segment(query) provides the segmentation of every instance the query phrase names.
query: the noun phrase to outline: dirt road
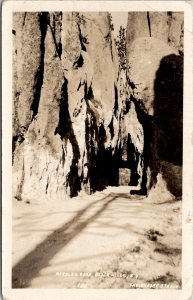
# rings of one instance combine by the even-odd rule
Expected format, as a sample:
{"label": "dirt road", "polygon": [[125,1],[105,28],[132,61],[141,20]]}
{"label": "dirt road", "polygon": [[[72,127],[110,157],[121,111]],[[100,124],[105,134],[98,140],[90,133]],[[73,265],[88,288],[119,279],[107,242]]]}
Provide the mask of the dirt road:
{"label": "dirt road", "polygon": [[13,288],[136,288],[135,284],[157,284],[156,289],[164,284],[177,289],[181,283],[181,201],[158,204],[149,203],[147,198],[136,196],[129,196],[129,187],[121,187],[117,188],[109,188],[102,192],[97,193],[91,196],[81,196],[67,200],[61,203],[28,204],[20,202],[14,202],[13,209]]}

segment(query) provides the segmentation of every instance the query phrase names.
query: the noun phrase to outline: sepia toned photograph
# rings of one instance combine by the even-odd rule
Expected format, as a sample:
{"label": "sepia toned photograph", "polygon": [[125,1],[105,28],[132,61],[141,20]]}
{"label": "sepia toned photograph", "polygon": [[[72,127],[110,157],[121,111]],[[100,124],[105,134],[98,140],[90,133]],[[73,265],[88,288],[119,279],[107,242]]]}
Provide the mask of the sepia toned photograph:
{"label": "sepia toned photograph", "polygon": [[13,14],[13,211],[13,257],[12,284],[14,288],[158,288],[170,286],[177,288],[181,288],[181,259],[182,241],[181,214],[182,192],[182,139],[183,115],[183,13],[179,12],[49,12],[19,12]]}
{"label": "sepia toned photograph", "polygon": [[12,76],[11,83],[12,103],[11,128],[12,150],[10,159],[12,183],[9,188],[12,196],[11,225],[11,289],[16,290],[50,289],[85,290],[91,289],[137,291],[149,290],[158,291],[183,291],[183,217],[185,171],[184,164],[185,117],[184,104],[185,87],[184,64],[186,60],[185,34],[186,30],[184,10],[120,10],[102,9],[102,11],[89,9],[85,11],[77,8],[73,10],[16,10],[11,12],[11,58]]}

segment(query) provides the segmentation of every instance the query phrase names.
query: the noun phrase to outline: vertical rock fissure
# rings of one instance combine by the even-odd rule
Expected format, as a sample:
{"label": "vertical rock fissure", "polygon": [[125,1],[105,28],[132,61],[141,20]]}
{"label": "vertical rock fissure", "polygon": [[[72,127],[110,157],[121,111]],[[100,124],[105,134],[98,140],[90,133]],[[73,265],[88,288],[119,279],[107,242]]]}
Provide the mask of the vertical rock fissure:
{"label": "vertical rock fissure", "polygon": [[167,16],[168,18],[167,22],[168,28],[168,43],[170,43],[170,39],[169,35],[170,37],[170,33],[172,22],[172,12],[167,12]]}
{"label": "vertical rock fissure", "polygon": [[113,113],[116,117],[117,119],[118,117],[118,92],[117,87],[114,82],[114,88],[115,102],[114,106]]}
{"label": "vertical rock fissure", "polygon": [[24,157],[23,159],[22,168],[21,175],[21,179],[19,185],[18,184],[17,195],[14,197],[19,201],[23,200],[22,199],[21,194],[22,196],[23,184],[24,184],[25,172],[24,161]]}
{"label": "vertical rock fissure", "polygon": [[86,52],[87,50],[83,42],[83,39],[80,27],[80,26],[79,22],[77,25],[78,27],[79,35],[79,39],[81,47],[82,50]]}
{"label": "vertical rock fissure", "polygon": [[61,101],[59,115],[59,120],[58,125],[55,130],[55,134],[59,134],[62,140],[65,139],[65,140],[69,140],[72,146],[73,156],[72,162],[70,167],[70,171],[68,175],[67,174],[67,178],[66,182],[70,189],[70,196],[72,197],[77,195],[78,191],[80,191],[81,187],[81,182],[78,173],[78,162],[80,158],[80,153],[78,144],[73,128],[72,123],[69,112],[68,105],[68,81],[65,77],[65,80],[61,90]]}
{"label": "vertical rock fissure", "polygon": [[65,80],[62,87],[61,92],[61,100],[59,114],[59,120],[58,125],[55,130],[55,134],[59,134],[62,140],[63,140],[64,137],[67,136],[69,124],[70,122],[70,118],[68,110],[68,93],[67,86],[68,82],[66,78]]}
{"label": "vertical rock fissure", "polygon": [[35,75],[34,95],[32,104],[31,105],[30,109],[32,112],[32,120],[34,119],[38,112],[39,104],[40,100],[41,90],[43,84],[44,70],[44,62],[45,46],[44,41],[45,43],[45,38],[47,30],[47,13],[43,11],[39,17],[39,23],[41,35],[41,39],[40,48],[41,54],[39,68]]}
{"label": "vertical rock fissure", "polygon": [[[155,170],[155,172],[151,174],[151,179],[150,186],[151,186],[155,185],[156,181],[156,174],[157,176],[156,170],[156,166],[152,166],[155,161],[152,161],[153,147],[153,121],[154,123],[153,117],[143,112],[139,106],[138,101],[136,101],[134,97],[131,96],[131,100],[134,104],[137,115],[138,120],[142,126],[143,127],[144,137],[144,146],[142,156],[143,166],[141,182],[141,188],[139,192],[134,191],[133,193],[139,193],[145,195],[147,194],[147,182],[148,178],[147,177],[147,171],[149,166],[151,170]],[[137,178],[140,174],[136,174]]]}
{"label": "vertical rock fissure", "polygon": [[89,86],[87,94],[85,100],[88,100],[86,99],[90,100],[94,99],[93,91],[92,86],[92,81],[90,86]]}
{"label": "vertical rock fissure", "polygon": [[22,26],[23,24],[23,28],[25,26],[25,22],[27,13],[25,11],[24,15],[23,22]]}
{"label": "vertical rock fissure", "polygon": [[[85,143],[86,153],[87,157],[86,158],[88,162],[88,173],[87,178],[84,178],[86,184],[89,180],[90,188],[90,192],[95,191],[96,183],[95,177],[96,173],[96,148],[98,145],[98,137],[97,124],[96,117],[93,113],[89,105],[87,105],[87,117],[85,121]],[[95,140],[93,140],[92,136],[95,136]]]}
{"label": "vertical rock fissure", "polygon": [[[25,138],[24,139],[24,135],[21,129],[22,129],[21,127],[19,131],[19,126],[17,123],[17,128],[16,132],[18,133],[17,135],[13,135],[12,142],[12,165],[14,162],[14,154],[16,147],[17,143],[19,143],[19,144],[23,142]],[[15,120],[16,120],[20,119],[18,117],[18,106],[20,94],[21,93],[17,92],[15,94]]]}
{"label": "vertical rock fissure", "polygon": [[62,56],[62,49],[63,51],[62,46],[62,40],[61,36],[62,30],[63,13],[61,11],[60,14],[60,18],[61,22],[60,27],[60,38],[58,47],[59,49],[60,56]]}
{"label": "vertical rock fissure", "polygon": [[48,25],[51,31],[53,40],[55,46],[56,52],[59,58],[61,59],[62,50],[62,46],[60,41],[58,45],[57,43],[55,33],[55,19],[53,15],[53,29],[50,23],[50,17],[48,14]]}
{"label": "vertical rock fissure", "polygon": [[109,125],[108,126],[110,131],[111,137],[111,141],[113,139],[114,135],[114,130],[113,121],[113,117],[112,119]]}
{"label": "vertical rock fissure", "polygon": [[64,167],[65,159],[65,154],[64,147],[62,144],[62,155],[61,159],[62,163],[62,167]]}
{"label": "vertical rock fissure", "polygon": [[150,19],[149,12],[147,12],[147,18],[149,30],[150,38],[151,36],[151,24]]}
{"label": "vertical rock fissure", "polygon": [[49,183],[49,177],[48,175],[46,187],[45,194],[47,194]]}

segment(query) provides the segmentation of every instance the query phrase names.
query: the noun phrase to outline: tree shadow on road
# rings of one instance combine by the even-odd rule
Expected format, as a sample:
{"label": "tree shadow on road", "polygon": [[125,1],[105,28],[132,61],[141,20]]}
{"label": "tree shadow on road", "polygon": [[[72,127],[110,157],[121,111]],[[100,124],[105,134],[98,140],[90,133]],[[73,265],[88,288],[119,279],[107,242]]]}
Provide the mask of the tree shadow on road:
{"label": "tree shadow on road", "polygon": [[[12,270],[12,288],[25,288],[30,287],[31,280],[38,276],[39,272],[44,268],[48,266],[51,259],[63,248],[73,239],[80,233],[92,222],[99,217],[100,214],[108,207],[110,203],[114,201],[118,196],[117,194],[111,194],[110,194],[101,199],[95,201],[91,203],[81,210],[68,222],[58,229],[53,231],[49,236],[45,239],[33,250],[29,253],[14,266]],[[104,202],[99,209],[85,220],[81,220],[86,214],[90,208],[101,201]]]}

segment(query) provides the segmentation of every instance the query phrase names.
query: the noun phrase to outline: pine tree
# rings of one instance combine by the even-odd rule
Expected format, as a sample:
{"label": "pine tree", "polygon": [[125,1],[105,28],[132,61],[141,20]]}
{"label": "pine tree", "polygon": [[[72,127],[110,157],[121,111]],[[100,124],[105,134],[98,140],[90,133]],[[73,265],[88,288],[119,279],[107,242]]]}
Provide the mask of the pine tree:
{"label": "pine tree", "polygon": [[119,34],[118,35],[115,44],[116,42],[116,46],[117,48],[119,57],[120,69],[126,70],[127,66],[126,59],[126,29],[124,27],[120,26]]}

